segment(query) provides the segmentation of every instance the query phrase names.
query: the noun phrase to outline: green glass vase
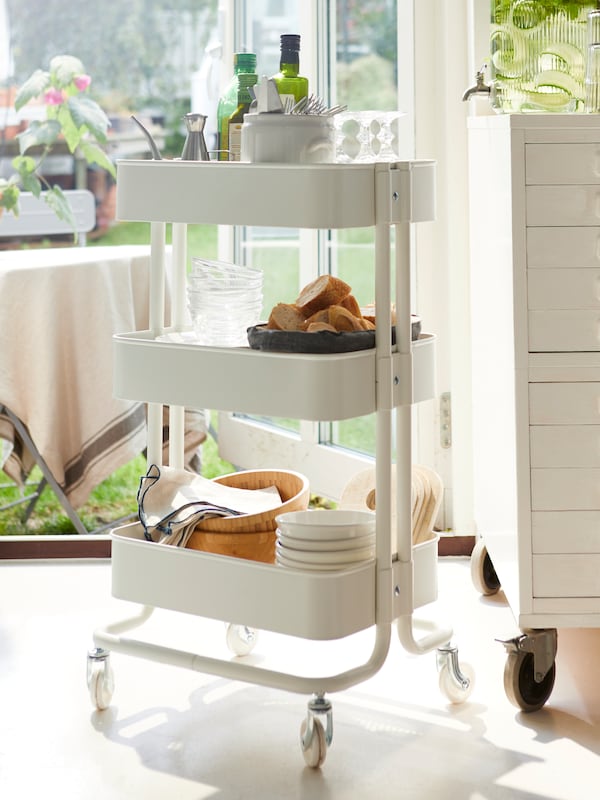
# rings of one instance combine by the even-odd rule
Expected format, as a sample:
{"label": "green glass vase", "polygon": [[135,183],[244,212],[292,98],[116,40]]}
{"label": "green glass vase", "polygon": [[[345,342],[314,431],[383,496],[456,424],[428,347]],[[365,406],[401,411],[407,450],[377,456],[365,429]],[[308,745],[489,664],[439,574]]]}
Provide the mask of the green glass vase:
{"label": "green glass vase", "polygon": [[588,14],[597,9],[597,2],[588,0],[491,0],[490,65],[492,84],[492,104],[497,112],[575,112],[584,110]]}

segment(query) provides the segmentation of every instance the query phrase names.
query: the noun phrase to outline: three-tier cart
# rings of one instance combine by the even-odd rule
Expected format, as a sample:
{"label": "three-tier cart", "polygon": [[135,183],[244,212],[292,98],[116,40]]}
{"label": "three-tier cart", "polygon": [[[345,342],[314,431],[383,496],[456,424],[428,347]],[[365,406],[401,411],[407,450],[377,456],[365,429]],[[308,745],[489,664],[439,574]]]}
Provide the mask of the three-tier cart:
{"label": "three-tier cart", "polygon": [[[163,404],[169,406],[171,439],[170,466],[183,467],[183,414],[186,407],[329,421],[353,418],[376,412],[376,557],[353,568],[332,572],[311,572],[145,541],[140,524],[127,525],[112,532],[112,590],[114,597],[143,605],[139,614],[94,632],[94,648],[88,653],[88,685],[94,706],[106,709],[114,691],[109,656],[111,650],[223,677],[311,695],[301,729],[301,747],[307,765],[320,766],[334,734],[329,693],[344,690],[376,674],[387,658],[393,624],[405,649],[414,654],[436,651],[442,692],[453,702],[465,701],[473,686],[472,669],[460,664],[450,629],[413,618],[413,611],[437,598],[437,537],[413,547],[411,532],[411,406],[434,396],[434,336],[426,333],[411,342],[411,227],[434,218],[436,165],[430,161],[341,165],[291,165],[131,160],[118,163],[117,217],[151,223],[151,285],[149,330],[114,337],[115,393],[121,397],[148,403],[148,462],[161,464]],[[186,227],[190,223],[321,228],[375,227],[375,297],[377,312],[376,346],[370,350],[328,355],[264,352],[247,348],[215,348],[171,340],[185,327]],[[243,660],[252,647],[256,629],[319,641],[337,640],[374,627],[374,647],[361,663],[335,675],[307,676],[271,670]],[[228,622],[227,643],[237,657],[220,660],[137,640],[124,635],[146,621],[156,607]],[[165,223],[173,222],[171,324],[165,328]],[[397,342],[391,343],[392,227],[395,231]],[[395,491],[398,511],[393,524],[391,494]],[[392,470],[393,436],[396,444],[396,470]]]}

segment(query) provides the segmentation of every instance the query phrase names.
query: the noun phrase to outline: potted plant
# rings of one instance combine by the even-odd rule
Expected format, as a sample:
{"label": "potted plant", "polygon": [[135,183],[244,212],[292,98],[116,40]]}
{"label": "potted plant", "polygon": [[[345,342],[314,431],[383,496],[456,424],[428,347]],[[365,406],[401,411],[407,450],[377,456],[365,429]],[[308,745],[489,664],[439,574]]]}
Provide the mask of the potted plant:
{"label": "potted plant", "polygon": [[7,178],[0,178],[0,219],[4,210],[18,216],[20,191],[31,192],[35,197],[44,199],[58,217],[75,227],[75,220],[70,206],[61,188],[56,185],[51,186],[41,173],[41,165],[59,140],[64,141],[70,153],[84,159],[89,164],[97,164],[116,178],[115,167],[101,146],[106,143],[109,118],[88,92],[91,80],[79,58],[68,55],[60,55],[51,59],[48,72],[38,68],[17,91],[14,108],[19,112],[30,100],[39,98],[45,107],[45,119],[32,121],[26,130],[18,134],[19,154],[11,161],[14,172]]}

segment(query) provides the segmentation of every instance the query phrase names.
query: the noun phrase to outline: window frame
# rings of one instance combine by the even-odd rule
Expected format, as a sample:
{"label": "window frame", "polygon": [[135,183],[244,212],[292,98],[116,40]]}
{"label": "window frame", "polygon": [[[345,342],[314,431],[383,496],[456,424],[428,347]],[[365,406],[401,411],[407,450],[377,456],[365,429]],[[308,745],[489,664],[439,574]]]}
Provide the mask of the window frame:
{"label": "window frame", "polygon": [[[325,444],[324,423],[301,421],[299,436],[226,412],[219,412],[219,451],[222,457],[242,468],[267,468],[276,463],[283,468],[302,470],[308,477],[315,492],[336,500],[340,498],[343,488],[357,471],[373,464],[373,458],[333,444]],[[335,85],[329,80],[335,64],[336,52],[335,0],[312,0],[301,6],[300,30],[302,37],[302,72],[308,76],[312,90],[333,105],[336,101]],[[409,109],[404,122],[410,154],[414,153],[412,113],[414,95],[412,30],[414,18],[411,0],[398,0],[398,52],[403,54],[401,70],[411,78],[401,83],[402,91],[398,90],[398,108]],[[300,231],[300,279],[303,285],[316,276],[313,268],[305,266],[317,262],[319,273],[330,271],[332,254],[328,244],[329,231]],[[236,10],[243,25],[235,27],[231,47],[243,47],[248,23],[245,0],[231,0],[230,12],[235,16]],[[233,233],[224,227],[219,234],[220,258],[234,260],[241,255],[236,237],[244,232]]]}

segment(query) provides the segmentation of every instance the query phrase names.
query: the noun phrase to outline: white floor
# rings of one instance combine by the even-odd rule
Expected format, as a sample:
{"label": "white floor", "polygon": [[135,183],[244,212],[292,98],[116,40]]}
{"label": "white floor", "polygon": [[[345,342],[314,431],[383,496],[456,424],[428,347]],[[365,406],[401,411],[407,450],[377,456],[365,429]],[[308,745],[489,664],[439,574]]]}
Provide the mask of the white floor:
{"label": "white floor", "polygon": [[[271,800],[306,798],[311,800],[419,798],[458,800],[592,800],[600,795],[600,630],[560,630],[556,687],[544,710],[526,716],[509,704],[503,690],[504,648],[493,640],[516,634],[513,618],[501,595],[481,599],[471,585],[468,559],[446,558],[439,564],[440,600],[426,612],[452,624],[462,659],[473,665],[478,680],[472,697],[466,705],[453,706],[438,692],[435,655],[408,656],[394,638],[387,662],[373,679],[333,696],[335,736],[322,770],[305,767],[298,740],[307,698],[301,695],[232,682],[115,653],[111,656],[117,685],[110,710],[92,711],[85,680],[86,657],[94,628],[129,615],[135,608],[110,598],[110,565],[106,562],[0,562],[0,797],[11,800],[39,797],[67,800],[120,800],[131,798],[181,800],[256,798]],[[369,631],[344,642],[322,645],[262,633],[254,659],[264,657],[295,670],[328,673],[343,663],[360,663],[370,656],[371,636]],[[156,611],[149,623],[132,635],[226,657],[223,624]]]}

